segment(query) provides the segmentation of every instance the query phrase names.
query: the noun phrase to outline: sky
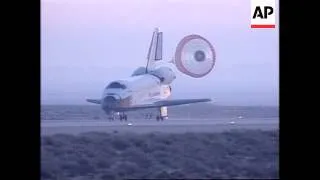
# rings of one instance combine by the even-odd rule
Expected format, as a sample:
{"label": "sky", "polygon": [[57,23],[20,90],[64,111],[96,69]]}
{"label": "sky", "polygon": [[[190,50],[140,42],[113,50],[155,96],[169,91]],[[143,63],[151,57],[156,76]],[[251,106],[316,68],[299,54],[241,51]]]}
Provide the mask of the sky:
{"label": "sky", "polygon": [[195,79],[177,72],[177,78],[172,85],[173,98],[212,98],[217,105],[260,105],[277,106],[279,99],[279,39],[278,26],[274,29],[250,29],[250,0],[97,0],[41,0],[41,104],[87,104],[85,98],[100,98],[105,87],[110,81],[129,77],[136,68],[146,65],[146,57],[153,30],[157,27],[163,32],[163,61],[169,61],[173,58],[177,44],[185,36],[191,34],[199,34],[211,42],[216,52],[216,61],[214,69],[206,77]]}

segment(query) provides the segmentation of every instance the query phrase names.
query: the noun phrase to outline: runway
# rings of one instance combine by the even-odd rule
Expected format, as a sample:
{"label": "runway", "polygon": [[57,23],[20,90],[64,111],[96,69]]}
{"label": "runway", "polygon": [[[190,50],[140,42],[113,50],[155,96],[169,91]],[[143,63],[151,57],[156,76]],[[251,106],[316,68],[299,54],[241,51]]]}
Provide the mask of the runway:
{"label": "runway", "polygon": [[250,118],[246,119],[242,118],[220,118],[218,119],[169,119],[162,121],[157,121],[153,119],[149,120],[137,120],[139,119],[125,121],[121,121],[117,120],[113,121],[103,120],[43,120],[41,123],[41,135],[50,135],[59,133],[68,134],[77,134],[85,132],[91,132],[95,131],[102,132],[133,132],[137,133],[160,132],[176,133],[193,132],[219,132],[227,130],[236,129],[260,129],[265,130],[278,129],[279,123],[279,118]]}

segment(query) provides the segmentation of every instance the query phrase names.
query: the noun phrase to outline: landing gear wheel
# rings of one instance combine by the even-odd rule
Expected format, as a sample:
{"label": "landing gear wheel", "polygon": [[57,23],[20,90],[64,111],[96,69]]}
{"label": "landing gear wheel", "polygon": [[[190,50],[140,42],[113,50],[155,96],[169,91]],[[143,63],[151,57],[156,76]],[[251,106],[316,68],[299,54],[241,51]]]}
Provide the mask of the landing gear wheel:
{"label": "landing gear wheel", "polygon": [[163,121],[164,119],[164,118],[160,116],[156,116],[156,120],[159,121]]}
{"label": "landing gear wheel", "polygon": [[119,117],[120,121],[125,120],[123,121],[127,121],[127,115],[125,114],[121,114]]}

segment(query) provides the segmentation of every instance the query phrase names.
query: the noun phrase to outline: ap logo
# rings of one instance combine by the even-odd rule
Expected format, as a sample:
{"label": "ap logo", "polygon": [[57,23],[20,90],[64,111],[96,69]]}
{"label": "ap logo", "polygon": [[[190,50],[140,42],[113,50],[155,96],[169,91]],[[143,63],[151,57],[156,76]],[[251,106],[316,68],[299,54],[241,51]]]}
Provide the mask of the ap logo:
{"label": "ap logo", "polygon": [[276,20],[275,13],[275,0],[251,0],[251,28],[275,28],[275,18]]}

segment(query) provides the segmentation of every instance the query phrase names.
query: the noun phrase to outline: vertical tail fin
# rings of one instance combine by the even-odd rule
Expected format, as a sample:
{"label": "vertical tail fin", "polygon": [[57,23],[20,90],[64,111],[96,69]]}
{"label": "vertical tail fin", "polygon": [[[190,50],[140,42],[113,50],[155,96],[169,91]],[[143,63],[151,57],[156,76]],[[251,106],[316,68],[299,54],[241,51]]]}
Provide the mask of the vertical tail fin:
{"label": "vertical tail fin", "polygon": [[163,33],[158,31],[160,30],[157,28],[156,28],[153,33],[152,39],[151,42],[148,53],[147,58],[148,62],[147,63],[146,69],[146,73],[154,68],[155,62],[161,60],[162,60],[162,55]]}

